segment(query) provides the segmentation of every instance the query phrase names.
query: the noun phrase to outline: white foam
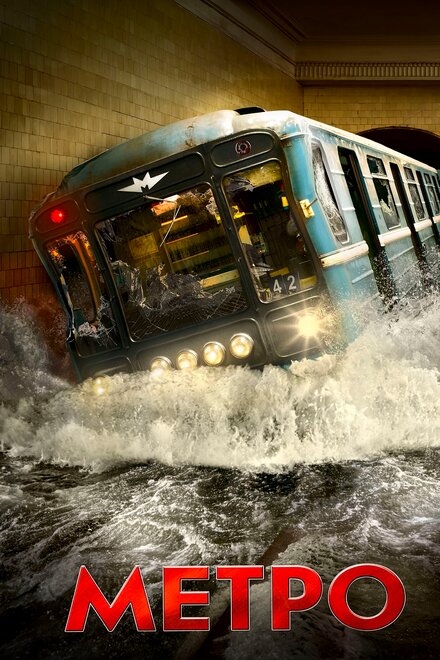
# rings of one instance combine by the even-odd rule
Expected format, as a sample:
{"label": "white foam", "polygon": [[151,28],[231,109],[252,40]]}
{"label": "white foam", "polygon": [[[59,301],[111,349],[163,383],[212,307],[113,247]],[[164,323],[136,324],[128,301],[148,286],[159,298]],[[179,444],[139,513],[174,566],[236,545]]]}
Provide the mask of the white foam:
{"label": "white foam", "polygon": [[440,435],[440,309],[433,300],[428,306],[425,300],[425,309],[402,313],[373,320],[364,333],[342,355],[327,355],[315,361],[295,362],[289,371],[269,365],[262,372],[241,368],[203,368],[191,373],[172,372],[159,381],[147,373],[114,376],[109,381],[108,393],[101,397],[94,395],[91,383],[47,393],[44,400],[24,396],[17,408],[5,405],[0,413],[2,443],[10,454],[100,470],[122,463],[138,463],[152,459],[171,464],[195,464],[263,471],[285,470],[296,464],[371,458],[392,450],[407,450],[438,446]]}

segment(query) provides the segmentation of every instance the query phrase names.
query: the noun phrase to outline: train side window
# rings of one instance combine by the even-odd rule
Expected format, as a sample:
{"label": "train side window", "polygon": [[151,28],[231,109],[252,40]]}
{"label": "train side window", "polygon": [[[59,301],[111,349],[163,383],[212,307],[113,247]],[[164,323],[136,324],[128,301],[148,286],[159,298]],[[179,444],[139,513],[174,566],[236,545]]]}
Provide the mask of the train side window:
{"label": "train side window", "polygon": [[96,309],[92,297],[89,284],[85,274],[81,266],[79,258],[73,243],[67,237],[59,240],[49,245],[49,254],[62,280],[71,301],[75,316],[75,323],[76,329],[83,323],[92,323],[96,317]]}
{"label": "train side window", "polygon": [[428,198],[432,207],[433,215],[437,215],[440,214],[440,204],[437,191],[435,187],[434,178],[431,179],[429,175],[425,173],[424,175],[425,181],[425,185],[427,192]]}
{"label": "train side window", "polygon": [[436,175],[432,175],[432,179],[437,198],[440,202],[440,180],[438,176]]}
{"label": "train side window", "polygon": [[321,150],[317,145],[313,145],[312,149],[314,174],[316,191],[318,197],[322,205],[329,225],[336,239],[343,244],[349,242],[349,235],[343,217],[339,211],[334,193],[332,189],[328,175],[325,166]]}
{"label": "train side window", "polygon": [[71,307],[73,314],[73,323],[79,352],[85,355],[116,346],[117,333],[105,285],[97,269],[95,260],[91,251],[87,238],[83,232],[77,232],[51,242],[47,247],[48,252],[62,285],[67,303]]}
{"label": "train side window", "polygon": [[275,160],[224,177],[224,187],[236,229],[257,294],[261,302],[269,302],[273,300],[283,298],[317,285],[316,272],[307,246],[288,203],[280,166]]}
{"label": "train side window", "polygon": [[401,223],[392,193],[389,180],[386,174],[385,168],[382,160],[378,158],[370,156],[367,156],[367,160],[373,179],[373,181],[385,222],[388,229],[392,229],[400,225]]}
{"label": "train side window", "polygon": [[[437,201],[437,204],[439,208],[440,209],[440,193],[439,188],[436,182],[437,182],[438,179],[433,175],[432,174],[431,178],[433,186],[433,190],[435,197]],[[440,210],[439,211],[440,214]]]}
{"label": "train side window", "polygon": [[411,168],[407,167],[404,167],[406,178],[417,219],[420,220],[426,217],[426,215],[421,198],[414,174]]}
{"label": "train side window", "polygon": [[382,160],[378,158],[370,156],[367,156],[367,159],[370,171],[372,175],[376,174],[386,176],[386,171]]}

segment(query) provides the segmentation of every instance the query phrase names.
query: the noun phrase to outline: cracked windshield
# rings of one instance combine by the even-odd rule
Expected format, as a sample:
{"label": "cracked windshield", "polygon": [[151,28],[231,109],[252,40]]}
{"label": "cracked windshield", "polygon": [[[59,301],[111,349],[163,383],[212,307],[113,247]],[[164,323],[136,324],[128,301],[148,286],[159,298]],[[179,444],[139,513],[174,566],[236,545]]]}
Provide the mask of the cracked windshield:
{"label": "cracked windshield", "polygon": [[247,304],[234,258],[210,187],[204,184],[181,193],[140,206],[133,210],[97,224],[99,235],[105,248],[124,308],[131,336],[135,339],[155,335],[198,323],[213,318],[224,317],[246,308]]}

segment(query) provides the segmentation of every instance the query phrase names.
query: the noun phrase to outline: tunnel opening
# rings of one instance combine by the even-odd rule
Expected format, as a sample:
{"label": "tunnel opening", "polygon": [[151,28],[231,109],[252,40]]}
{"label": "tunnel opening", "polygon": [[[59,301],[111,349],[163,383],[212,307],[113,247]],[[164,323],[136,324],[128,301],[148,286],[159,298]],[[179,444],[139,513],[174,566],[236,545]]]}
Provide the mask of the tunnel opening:
{"label": "tunnel opening", "polygon": [[359,134],[421,161],[434,167],[440,171],[440,136],[427,130],[405,127],[392,126],[388,127],[375,128],[360,132]]}

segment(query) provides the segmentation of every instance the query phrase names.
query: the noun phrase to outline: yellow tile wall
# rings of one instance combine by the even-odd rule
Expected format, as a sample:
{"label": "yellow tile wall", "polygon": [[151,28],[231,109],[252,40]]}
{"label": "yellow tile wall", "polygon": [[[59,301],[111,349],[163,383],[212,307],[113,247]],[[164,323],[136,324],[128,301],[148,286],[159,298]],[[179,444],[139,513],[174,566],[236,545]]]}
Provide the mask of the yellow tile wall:
{"label": "yellow tile wall", "polygon": [[268,109],[289,109],[302,113],[302,88],[287,76],[170,0],[74,0],[0,0],[0,298],[9,301],[22,296],[35,299],[49,294],[51,287],[28,238],[28,218],[32,207],[57,185],[65,173],[80,162],[124,140],[177,120],[218,109],[260,105]]}
{"label": "yellow tile wall", "polygon": [[416,83],[411,85],[317,86],[304,87],[304,114],[312,118],[356,133],[372,128],[395,126],[420,128],[440,135],[440,86],[421,83]]}

